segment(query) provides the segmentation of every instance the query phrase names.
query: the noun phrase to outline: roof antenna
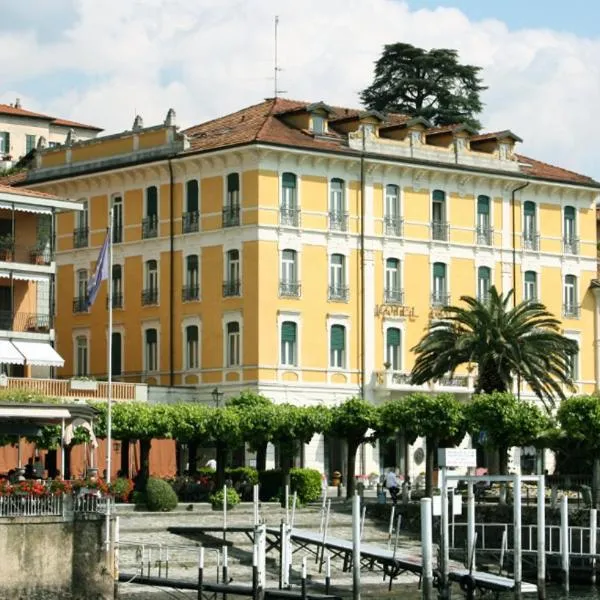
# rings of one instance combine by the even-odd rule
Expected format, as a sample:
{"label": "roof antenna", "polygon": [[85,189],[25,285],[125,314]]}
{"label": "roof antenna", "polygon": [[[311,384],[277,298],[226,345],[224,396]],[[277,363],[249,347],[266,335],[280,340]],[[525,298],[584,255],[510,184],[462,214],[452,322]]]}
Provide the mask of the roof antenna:
{"label": "roof antenna", "polygon": [[287,91],[278,89],[278,73],[282,70],[279,66],[278,61],[278,32],[279,18],[276,14],[274,21],[274,98],[277,98],[279,94],[283,94]]}

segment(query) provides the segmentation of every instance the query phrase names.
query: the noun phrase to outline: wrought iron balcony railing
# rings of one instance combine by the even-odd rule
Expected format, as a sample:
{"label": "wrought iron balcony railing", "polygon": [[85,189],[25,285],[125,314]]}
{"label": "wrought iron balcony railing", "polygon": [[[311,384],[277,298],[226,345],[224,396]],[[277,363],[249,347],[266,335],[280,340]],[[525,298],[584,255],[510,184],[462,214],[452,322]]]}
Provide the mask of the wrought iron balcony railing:
{"label": "wrought iron balcony railing", "polygon": [[399,237],[403,236],[404,221],[401,217],[393,216],[385,216],[384,220],[385,234],[387,235]]}
{"label": "wrought iron balcony railing", "polygon": [[445,292],[433,292],[431,295],[431,303],[432,307],[440,308],[449,305],[450,299],[450,295]]}
{"label": "wrought iron balcony railing", "polygon": [[113,244],[122,243],[123,239],[123,229],[122,225],[116,225],[118,226],[113,226],[112,233],[112,240]]}
{"label": "wrought iron balcony railing", "polygon": [[476,241],[477,245],[489,246],[493,246],[493,228],[486,226],[477,226],[476,231]]}
{"label": "wrought iron balcony railing", "polygon": [[151,305],[158,305],[158,289],[156,288],[143,289],[141,295],[141,301],[142,305],[146,306]]}
{"label": "wrought iron balcony railing", "polygon": [[344,232],[348,231],[348,213],[344,212],[330,211],[329,214],[329,229],[333,231],[340,231]]}
{"label": "wrought iron balcony railing", "polygon": [[191,233],[199,231],[199,211],[192,211],[190,212],[186,212],[182,214],[182,233],[184,234]]}
{"label": "wrought iron balcony railing", "polygon": [[222,213],[222,224],[223,228],[229,227],[240,226],[240,207],[237,205],[230,205],[223,208]]}
{"label": "wrought iron balcony railing", "polygon": [[[123,294],[121,293],[113,293],[113,297],[112,306],[113,309],[119,309],[123,308]],[[110,308],[110,304],[109,299],[107,296],[106,303],[107,309]]]}
{"label": "wrought iron balcony railing", "polygon": [[238,280],[231,280],[223,283],[223,297],[231,297],[240,296],[241,286],[241,282]]}
{"label": "wrought iron balcony railing", "polygon": [[450,228],[449,223],[445,221],[441,221],[433,220],[431,223],[431,232],[432,240],[439,241],[448,241]]}
{"label": "wrought iron balcony railing", "polygon": [[73,248],[80,248],[87,247],[89,242],[88,243],[89,233],[89,227],[81,227],[73,230]]}
{"label": "wrought iron balcony railing", "polygon": [[281,280],[279,286],[279,295],[283,297],[300,297],[301,287],[300,282],[293,281]]}
{"label": "wrought iron balcony railing", "polygon": [[151,215],[142,219],[142,239],[150,239],[158,237],[158,215]]}
{"label": "wrought iron balcony railing", "polygon": [[384,299],[386,304],[395,304],[402,305],[404,302],[404,290],[397,288],[386,288],[384,291]]}
{"label": "wrought iron balcony railing", "polygon": [[540,246],[539,242],[540,240],[540,236],[538,233],[530,231],[523,231],[523,248],[527,250],[538,251]]}
{"label": "wrought iron balcony railing", "polygon": [[336,285],[329,285],[328,292],[328,296],[329,300],[336,301],[347,301],[349,297],[349,287],[335,284]]}
{"label": "wrought iron balcony railing", "polygon": [[199,285],[187,285],[182,287],[182,301],[195,301],[199,299]]}
{"label": "wrought iron balcony railing", "polygon": [[15,312],[0,309],[0,330],[11,331],[26,332],[47,333],[50,331],[52,322],[50,314],[38,313]]}
{"label": "wrought iron balcony railing", "polygon": [[579,238],[573,237],[569,237],[567,238],[563,238],[563,254],[574,255],[579,255],[580,242]]}
{"label": "wrought iron balcony railing", "polygon": [[299,227],[300,223],[300,209],[293,207],[282,206],[280,208],[280,225],[284,226],[295,227]]}
{"label": "wrought iron balcony railing", "polygon": [[563,308],[562,313],[564,318],[578,319],[580,316],[580,306],[576,305],[568,303],[569,304],[563,304]]}
{"label": "wrought iron balcony railing", "polygon": [[73,299],[73,313],[79,313],[88,312],[88,299],[87,294],[83,296],[78,296]]}

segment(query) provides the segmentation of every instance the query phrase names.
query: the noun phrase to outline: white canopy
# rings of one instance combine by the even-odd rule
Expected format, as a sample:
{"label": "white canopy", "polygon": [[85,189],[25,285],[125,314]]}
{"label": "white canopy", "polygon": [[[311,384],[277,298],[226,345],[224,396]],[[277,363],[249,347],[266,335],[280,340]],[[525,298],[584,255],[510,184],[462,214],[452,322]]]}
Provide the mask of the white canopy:
{"label": "white canopy", "polygon": [[15,364],[24,364],[24,357],[17,349],[9,340],[2,339],[0,342],[0,363]]}
{"label": "white canopy", "polygon": [[12,343],[23,356],[29,365],[62,367],[64,364],[64,360],[54,349],[49,343],[33,341],[15,341]]}

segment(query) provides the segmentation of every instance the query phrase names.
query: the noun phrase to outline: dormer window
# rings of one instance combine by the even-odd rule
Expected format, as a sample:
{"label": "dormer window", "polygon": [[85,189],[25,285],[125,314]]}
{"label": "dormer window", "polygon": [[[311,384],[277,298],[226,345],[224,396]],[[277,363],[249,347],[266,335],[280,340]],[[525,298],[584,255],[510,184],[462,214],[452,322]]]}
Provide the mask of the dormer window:
{"label": "dormer window", "polygon": [[361,126],[365,137],[374,136],[375,134],[375,125],[371,123],[366,123]]}
{"label": "dormer window", "polygon": [[313,133],[318,134],[326,134],[326,121],[324,117],[320,115],[312,114],[312,129]]}
{"label": "dormer window", "polygon": [[421,132],[419,131],[411,131],[410,135],[411,137],[411,143],[413,146],[417,145],[421,143]]}
{"label": "dormer window", "polygon": [[499,156],[500,160],[506,160],[508,157],[508,148],[509,148],[508,144],[507,144],[501,143],[503,144],[499,144]]}

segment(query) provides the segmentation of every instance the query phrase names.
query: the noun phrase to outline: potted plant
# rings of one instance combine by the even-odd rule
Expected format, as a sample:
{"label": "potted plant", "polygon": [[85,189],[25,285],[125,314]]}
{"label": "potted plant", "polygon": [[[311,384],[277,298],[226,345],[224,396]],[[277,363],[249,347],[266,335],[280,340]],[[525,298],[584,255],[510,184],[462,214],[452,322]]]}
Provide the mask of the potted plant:
{"label": "potted plant", "polygon": [[98,382],[94,379],[86,377],[82,377],[78,378],[72,378],[70,381],[70,389],[75,390],[96,391],[98,387]]}
{"label": "potted plant", "polygon": [[48,264],[47,256],[48,252],[48,240],[41,239],[37,241],[35,246],[30,249],[30,263],[38,265],[44,265]]}
{"label": "potted plant", "polygon": [[14,251],[14,239],[12,234],[5,234],[0,237],[0,260],[7,261],[11,261],[13,257]]}

